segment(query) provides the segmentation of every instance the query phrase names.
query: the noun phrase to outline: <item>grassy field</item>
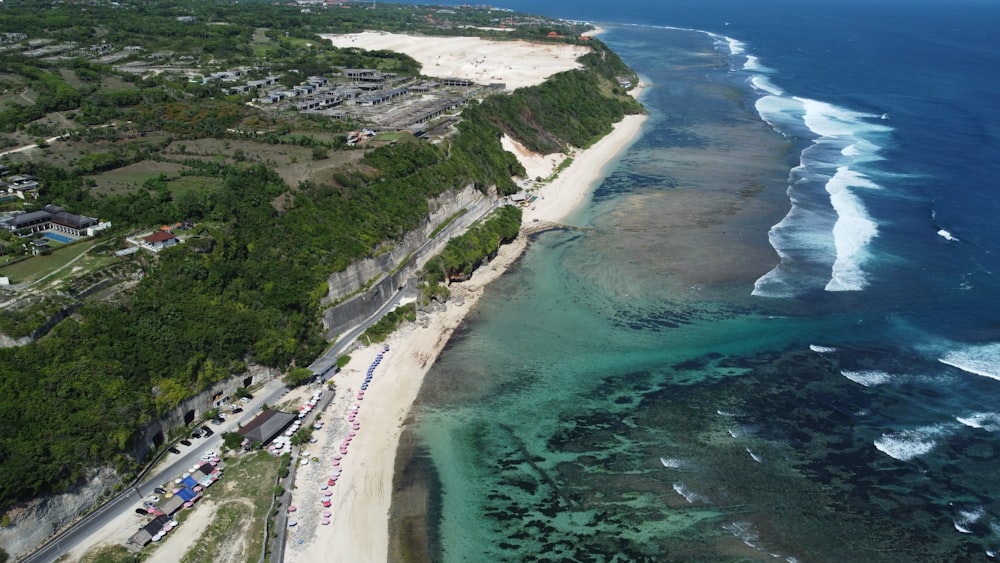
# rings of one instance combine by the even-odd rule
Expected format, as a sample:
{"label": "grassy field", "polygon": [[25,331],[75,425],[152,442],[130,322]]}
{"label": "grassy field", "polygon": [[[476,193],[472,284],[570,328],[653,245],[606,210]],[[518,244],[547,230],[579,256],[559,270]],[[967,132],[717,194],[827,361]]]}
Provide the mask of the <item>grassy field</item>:
{"label": "grassy field", "polygon": [[127,548],[123,546],[106,546],[86,554],[79,560],[79,563],[134,563],[141,560],[140,555],[129,552]]}
{"label": "grassy field", "polygon": [[40,255],[8,266],[0,267],[0,276],[10,277],[11,283],[20,283],[36,281],[53,272],[65,266],[95,245],[97,241],[93,240],[87,240],[53,250],[50,255]]}
{"label": "grassy field", "polygon": [[263,546],[264,520],[271,505],[274,492],[274,483],[281,460],[264,452],[255,452],[241,457],[226,467],[224,479],[207,490],[204,501],[213,501],[218,507],[213,520],[207,527],[199,539],[182,558],[182,563],[214,563],[220,560],[219,554],[227,552],[233,553],[237,547],[243,556],[234,558],[239,561],[257,561]]}

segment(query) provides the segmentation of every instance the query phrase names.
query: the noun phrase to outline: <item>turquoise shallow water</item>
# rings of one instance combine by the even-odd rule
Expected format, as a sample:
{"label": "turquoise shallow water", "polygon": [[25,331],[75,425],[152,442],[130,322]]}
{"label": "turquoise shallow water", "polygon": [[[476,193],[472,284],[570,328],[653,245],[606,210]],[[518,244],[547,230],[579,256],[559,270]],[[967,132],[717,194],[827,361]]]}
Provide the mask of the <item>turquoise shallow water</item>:
{"label": "turquoise shallow water", "polygon": [[[417,458],[402,481],[423,482],[430,496],[427,523],[429,557],[436,561],[731,561],[783,559],[793,561],[957,561],[986,559],[1000,541],[994,520],[997,447],[993,435],[1000,423],[991,406],[992,378],[968,376],[944,365],[939,357],[965,363],[968,355],[944,355],[939,343],[902,312],[911,296],[885,286],[862,292],[818,292],[788,299],[754,297],[754,283],[779,261],[766,234],[788,212],[787,178],[807,141],[776,133],[759,119],[751,92],[715,39],[697,32],[632,27],[611,29],[606,41],[654,85],[644,99],[651,115],[642,137],[626,152],[566,229],[538,235],[521,261],[489,289],[426,378],[411,426]],[[969,351],[993,357],[995,349]]]}

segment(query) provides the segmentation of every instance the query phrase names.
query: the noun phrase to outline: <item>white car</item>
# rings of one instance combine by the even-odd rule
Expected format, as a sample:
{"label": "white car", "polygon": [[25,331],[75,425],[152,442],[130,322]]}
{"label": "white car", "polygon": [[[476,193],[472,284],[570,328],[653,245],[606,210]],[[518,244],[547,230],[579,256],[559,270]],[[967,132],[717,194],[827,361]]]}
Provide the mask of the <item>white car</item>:
{"label": "white car", "polygon": [[156,503],[159,502],[160,498],[156,495],[152,495],[147,498],[147,502],[148,501],[152,503]]}

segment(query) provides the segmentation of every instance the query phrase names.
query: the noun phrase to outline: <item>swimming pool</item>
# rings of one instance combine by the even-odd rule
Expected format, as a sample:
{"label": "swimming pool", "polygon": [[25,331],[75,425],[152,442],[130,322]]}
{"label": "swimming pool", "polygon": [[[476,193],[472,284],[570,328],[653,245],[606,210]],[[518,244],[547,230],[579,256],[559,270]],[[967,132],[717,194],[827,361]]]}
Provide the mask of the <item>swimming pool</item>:
{"label": "swimming pool", "polygon": [[74,239],[69,237],[65,235],[60,234],[51,232],[45,232],[44,237],[60,243],[67,244],[74,242]]}

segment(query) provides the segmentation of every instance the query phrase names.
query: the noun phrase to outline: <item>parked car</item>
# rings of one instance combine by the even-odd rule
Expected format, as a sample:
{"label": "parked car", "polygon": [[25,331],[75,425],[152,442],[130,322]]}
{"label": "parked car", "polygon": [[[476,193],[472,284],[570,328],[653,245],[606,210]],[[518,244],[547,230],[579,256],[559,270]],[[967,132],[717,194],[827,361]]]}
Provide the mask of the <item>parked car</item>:
{"label": "parked car", "polygon": [[174,447],[171,447],[167,450],[170,452],[175,454],[179,454],[182,453],[178,449]]}
{"label": "parked car", "polygon": [[239,407],[236,407],[232,409],[232,413],[235,414],[243,412],[243,409]]}
{"label": "parked car", "polygon": [[191,436],[194,438],[201,438],[203,434],[203,432],[199,429],[197,429],[193,431]]}
{"label": "parked car", "polygon": [[245,405],[249,403],[251,399],[247,397],[242,397],[239,401]]}
{"label": "parked car", "polygon": [[149,495],[151,496],[147,497],[147,500],[154,503],[159,502],[160,498],[159,496],[153,495]]}
{"label": "parked car", "polygon": [[206,426],[202,426],[201,428],[204,432],[206,437],[207,436],[211,436],[215,433],[211,429]]}
{"label": "parked car", "polygon": [[165,495],[167,491],[164,489],[160,487],[155,487],[154,490],[154,492],[158,494]]}
{"label": "parked car", "polygon": [[144,508],[137,508],[136,507],[135,512],[140,515],[147,515],[150,513]]}
{"label": "parked car", "polygon": [[185,440],[180,440],[180,443],[185,446],[191,446],[192,444],[189,440],[183,439]]}

